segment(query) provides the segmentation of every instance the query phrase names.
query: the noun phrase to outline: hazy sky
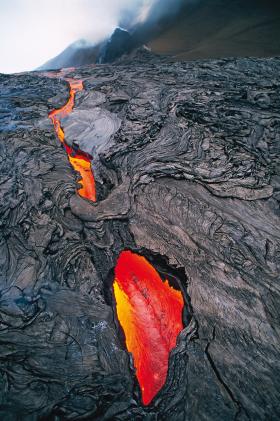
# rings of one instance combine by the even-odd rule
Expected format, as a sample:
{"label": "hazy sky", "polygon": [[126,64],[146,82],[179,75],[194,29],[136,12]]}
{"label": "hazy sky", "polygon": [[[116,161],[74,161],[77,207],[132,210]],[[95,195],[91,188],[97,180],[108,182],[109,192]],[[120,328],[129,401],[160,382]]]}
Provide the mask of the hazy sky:
{"label": "hazy sky", "polygon": [[144,19],[151,5],[156,0],[0,0],[0,72],[5,73],[19,72],[34,69],[58,54],[71,43],[81,38],[85,38],[93,42],[97,42],[111,33],[118,24],[124,10],[134,8],[139,19]]}

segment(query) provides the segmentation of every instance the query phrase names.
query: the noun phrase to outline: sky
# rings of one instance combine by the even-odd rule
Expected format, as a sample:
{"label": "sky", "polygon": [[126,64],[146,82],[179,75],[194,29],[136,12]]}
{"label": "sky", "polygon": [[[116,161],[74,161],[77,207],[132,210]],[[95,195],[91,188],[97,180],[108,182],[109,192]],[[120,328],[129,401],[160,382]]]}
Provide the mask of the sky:
{"label": "sky", "polygon": [[80,39],[86,39],[93,43],[100,41],[112,33],[123,17],[125,11],[130,11],[132,18],[136,20],[144,20],[155,0],[0,0],[0,73],[15,73],[35,69],[64,50],[70,44]]}

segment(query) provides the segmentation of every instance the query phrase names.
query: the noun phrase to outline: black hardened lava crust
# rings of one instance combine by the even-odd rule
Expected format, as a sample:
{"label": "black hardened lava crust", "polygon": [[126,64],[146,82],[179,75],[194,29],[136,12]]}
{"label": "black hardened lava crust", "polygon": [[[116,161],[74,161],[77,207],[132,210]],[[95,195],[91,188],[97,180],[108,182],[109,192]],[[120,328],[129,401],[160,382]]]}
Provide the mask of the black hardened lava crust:
{"label": "black hardened lava crust", "polygon": [[[117,64],[82,67],[65,75],[83,80],[85,89],[77,94],[74,111],[62,122],[68,144],[74,143],[93,157],[92,165],[96,180],[98,202],[92,203],[76,195],[78,175],[73,171],[48,119],[48,113],[66,102],[68,95],[67,82],[37,73],[0,76],[1,89],[0,182],[0,418],[4,420],[128,420],[166,421],[237,420],[278,420],[280,415],[279,318],[280,227],[279,219],[280,181],[280,59],[232,59],[175,63],[151,55],[146,61],[137,56],[125,59]],[[124,339],[117,322],[111,290],[113,271],[121,250],[132,250],[144,255],[157,267],[163,277],[168,274],[183,291],[186,303],[184,327],[170,356],[168,376],[165,385],[149,406],[143,407],[131,359],[125,348]]]}

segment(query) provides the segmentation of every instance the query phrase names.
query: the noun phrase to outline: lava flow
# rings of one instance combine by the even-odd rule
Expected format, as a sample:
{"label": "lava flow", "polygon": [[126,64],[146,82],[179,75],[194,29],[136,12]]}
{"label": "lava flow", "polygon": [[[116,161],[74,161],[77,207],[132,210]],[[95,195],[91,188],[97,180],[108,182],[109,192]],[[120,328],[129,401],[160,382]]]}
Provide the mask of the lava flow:
{"label": "lava flow", "polygon": [[145,258],[129,251],[123,251],[119,257],[115,271],[115,278],[113,286],[116,303],[117,316],[124,332],[127,349],[132,353],[136,370],[136,374],[141,388],[143,403],[147,406],[165,383],[168,369],[168,360],[170,351],[175,347],[177,336],[183,328],[182,315],[184,303],[182,293],[170,286],[167,280],[163,282],[159,274]]}
{"label": "lava flow", "polygon": [[96,193],[94,176],[91,169],[91,157],[80,150],[76,150],[65,143],[65,135],[61,125],[60,119],[65,117],[73,110],[76,92],[83,90],[83,85],[82,81],[73,79],[66,79],[70,87],[70,92],[68,101],[64,106],[49,113],[49,117],[53,123],[55,131],[59,139],[64,146],[70,162],[73,168],[80,174],[81,178],[79,182],[82,187],[78,189],[78,193],[83,197],[96,202]]}

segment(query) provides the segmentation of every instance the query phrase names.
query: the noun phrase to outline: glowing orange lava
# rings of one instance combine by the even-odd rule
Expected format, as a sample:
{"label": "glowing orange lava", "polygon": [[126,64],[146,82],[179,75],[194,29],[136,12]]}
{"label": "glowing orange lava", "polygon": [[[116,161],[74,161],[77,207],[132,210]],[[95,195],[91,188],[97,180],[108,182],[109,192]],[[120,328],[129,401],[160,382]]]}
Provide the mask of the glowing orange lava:
{"label": "glowing orange lava", "polygon": [[65,135],[61,125],[60,120],[68,115],[73,110],[76,93],[84,89],[82,81],[69,78],[65,80],[69,83],[70,89],[69,99],[66,104],[62,107],[49,113],[49,117],[53,123],[55,131],[59,139],[64,146],[71,164],[74,169],[80,174],[81,178],[79,182],[82,187],[78,189],[79,194],[83,197],[96,202],[96,193],[94,176],[91,169],[91,157],[80,150],[76,150],[65,143]]}
{"label": "glowing orange lava", "polygon": [[171,287],[166,279],[164,283],[159,274],[145,258],[129,251],[123,251],[119,257],[115,271],[115,278],[113,286],[116,303],[117,315],[124,332],[128,351],[132,353],[136,370],[136,374],[141,388],[143,403],[147,406],[165,383],[168,369],[168,360],[170,351],[175,347],[177,336],[183,328],[182,319],[182,313],[184,302],[181,292]]}

